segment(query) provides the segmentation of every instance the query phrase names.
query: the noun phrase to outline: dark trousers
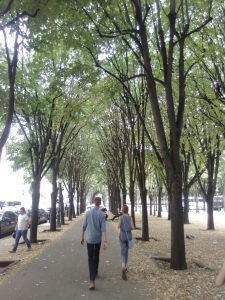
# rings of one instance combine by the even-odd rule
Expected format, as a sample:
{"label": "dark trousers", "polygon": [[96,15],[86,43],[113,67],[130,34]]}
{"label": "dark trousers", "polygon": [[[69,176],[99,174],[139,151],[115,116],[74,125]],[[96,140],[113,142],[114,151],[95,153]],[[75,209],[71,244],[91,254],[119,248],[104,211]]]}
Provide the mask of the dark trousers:
{"label": "dark trousers", "polygon": [[100,252],[101,243],[95,244],[88,244],[87,242],[88,259],[89,273],[90,277],[90,281],[95,281],[95,278],[98,273],[99,260],[99,256]]}

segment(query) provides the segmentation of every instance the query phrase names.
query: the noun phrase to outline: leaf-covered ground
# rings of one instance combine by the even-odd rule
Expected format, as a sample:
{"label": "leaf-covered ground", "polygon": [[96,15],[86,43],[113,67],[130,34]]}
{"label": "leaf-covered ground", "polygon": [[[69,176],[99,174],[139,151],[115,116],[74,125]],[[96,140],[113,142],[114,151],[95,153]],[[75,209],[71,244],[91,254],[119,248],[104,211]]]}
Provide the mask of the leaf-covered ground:
{"label": "leaf-covered ground", "polygon": [[[190,213],[190,220],[191,224],[185,226],[185,235],[192,235],[194,239],[189,239],[185,238],[186,250],[186,257],[188,269],[184,271],[178,271],[170,270],[169,263],[152,260],[152,256],[170,257],[170,223],[164,214],[162,218],[153,217],[149,217],[149,232],[151,237],[149,242],[143,242],[136,239],[134,248],[129,253],[129,266],[128,278],[142,282],[145,287],[144,293],[147,299],[156,300],[190,300],[194,299],[203,300],[225,299],[225,285],[219,288],[215,288],[215,279],[225,259],[225,212],[214,212],[216,231],[206,231],[206,224],[207,217],[205,213]],[[24,246],[19,246],[17,253],[12,255],[8,252],[11,248],[14,241],[12,238],[7,238],[1,239],[0,246],[0,260],[20,259],[20,263],[4,274],[0,274],[0,284],[9,277],[13,273],[15,269],[18,269],[46,248],[51,241],[61,236],[65,230],[70,229],[68,225],[62,226],[61,230],[56,232],[48,232],[49,225],[41,225],[38,239],[45,239],[46,241],[33,245],[33,251],[28,252]],[[141,237],[141,217],[137,213],[137,225],[140,229],[133,231],[134,238]],[[117,220],[113,222],[117,228]],[[72,223],[77,222],[78,218],[72,221]],[[110,245],[110,236],[109,238],[109,247]]]}
{"label": "leaf-covered ground", "polygon": [[[163,218],[151,217],[149,219],[150,242],[136,241],[135,246],[130,252],[129,263],[129,277],[138,280],[143,281],[146,287],[146,292],[149,296],[149,299],[172,300],[181,300],[202,299],[206,300],[219,299],[225,299],[225,285],[219,288],[215,288],[215,278],[225,259],[225,212],[216,212],[214,213],[216,231],[206,231],[206,223],[207,217],[205,212],[199,213],[190,213],[190,224],[185,225],[185,232],[186,257],[188,268],[184,271],[175,271],[170,269],[169,263],[157,261],[151,258],[155,256],[166,257],[170,257],[170,223],[166,218],[166,213]],[[141,230],[135,230],[133,234],[134,238],[141,236]],[[141,228],[140,217],[137,215],[137,226]],[[192,240],[187,238],[186,236],[193,236]]]}

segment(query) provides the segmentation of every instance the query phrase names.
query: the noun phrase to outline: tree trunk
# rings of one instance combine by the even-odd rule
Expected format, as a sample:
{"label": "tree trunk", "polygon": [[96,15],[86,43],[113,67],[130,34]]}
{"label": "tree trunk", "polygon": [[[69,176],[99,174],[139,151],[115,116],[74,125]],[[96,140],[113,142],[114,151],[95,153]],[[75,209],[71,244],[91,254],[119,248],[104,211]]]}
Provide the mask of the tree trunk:
{"label": "tree trunk", "polygon": [[[5,43],[5,47],[8,69],[9,89],[9,93],[7,107],[6,118],[4,126],[1,125],[1,129],[4,128],[3,129],[0,136],[0,159],[1,157],[2,151],[5,144],[9,136],[13,119],[14,110],[15,102],[15,83],[17,68],[18,61],[18,57],[19,43],[18,44],[19,29],[17,29],[14,42],[14,50],[13,55],[11,61],[10,60],[10,56],[6,54],[9,50],[7,45]],[[3,31],[4,36],[6,42],[7,36],[4,29],[3,30]]]}
{"label": "tree trunk", "polygon": [[162,202],[161,204],[162,200],[162,189],[160,186],[158,193],[158,212],[157,217],[161,217],[162,216],[161,211],[162,213]]}
{"label": "tree trunk", "polygon": [[171,220],[171,202],[169,198],[168,201],[168,220]]}
{"label": "tree trunk", "polygon": [[182,198],[182,194],[181,173],[179,174],[171,174],[170,177],[171,179],[169,189],[170,195],[170,199],[171,227],[171,268],[175,270],[183,270],[187,268],[186,262],[185,251],[184,232],[183,219]]}
{"label": "tree trunk", "polygon": [[207,199],[207,230],[213,230],[215,229],[214,224],[213,208],[213,198],[209,198],[211,199]]}
{"label": "tree trunk", "polygon": [[130,196],[131,210],[131,215],[135,229],[136,227],[135,212],[135,198],[134,194],[135,194],[134,190],[135,188],[135,184],[133,180],[130,180],[129,192]]}
{"label": "tree trunk", "polygon": [[155,192],[153,200],[153,216],[156,216],[156,207],[157,197]]}
{"label": "tree trunk", "polygon": [[121,202],[121,198],[120,189],[117,185],[116,187],[116,196],[117,210],[119,210],[120,211],[122,207]]}
{"label": "tree trunk", "polygon": [[72,211],[73,218],[76,218],[75,206],[73,202]]}
{"label": "tree trunk", "polygon": [[40,196],[40,192],[41,176],[37,175],[39,176],[34,177],[34,179],[32,185],[32,205],[31,218],[30,235],[30,239],[31,243],[37,243],[37,232],[38,224],[39,206]]}
{"label": "tree trunk", "polygon": [[147,191],[144,186],[140,191],[140,194],[142,206],[142,240],[145,241],[149,241],[149,236],[148,219],[147,202]]}
{"label": "tree trunk", "polygon": [[74,196],[72,191],[69,191],[68,195],[69,201],[69,213],[68,217],[69,221],[71,221],[73,217],[73,211],[74,203],[73,199],[74,201]]}
{"label": "tree trunk", "polygon": [[153,196],[151,192],[149,193],[150,205],[150,213],[149,211],[151,217],[153,214],[152,210],[153,202]]}
{"label": "tree trunk", "polygon": [[[84,182],[82,182],[80,190],[80,213],[83,213],[85,211],[86,203],[85,187],[85,186]],[[102,195],[102,203],[104,206],[104,200]]]}
{"label": "tree trunk", "polygon": [[183,214],[184,224],[189,224],[189,201],[188,197],[189,195],[189,191],[188,191],[184,189],[183,191],[184,199],[184,207]]}
{"label": "tree trunk", "polygon": [[80,197],[79,190],[77,187],[77,216],[81,215],[80,214]]}
{"label": "tree trunk", "polygon": [[61,225],[65,225],[64,212],[64,205],[63,196],[62,189],[62,185],[63,184],[59,183],[59,199],[60,215]]}
{"label": "tree trunk", "polygon": [[126,151],[125,149],[121,149],[122,153],[122,159],[120,171],[121,175],[121,179],[122,191],[122,203],[123,205],[126,204],[126,198],[127,192],[126,187],[126,183],[125,166],[125,157]]}
{"label": "tree trunk", "polygon": [[56,231],[56,211],[57,193],[58,189],[57,188],[57,172],[52,172],[52,177],[53,175],[52,182],[52,187],[51,200],[51,204],[50,221],[50,231]]}

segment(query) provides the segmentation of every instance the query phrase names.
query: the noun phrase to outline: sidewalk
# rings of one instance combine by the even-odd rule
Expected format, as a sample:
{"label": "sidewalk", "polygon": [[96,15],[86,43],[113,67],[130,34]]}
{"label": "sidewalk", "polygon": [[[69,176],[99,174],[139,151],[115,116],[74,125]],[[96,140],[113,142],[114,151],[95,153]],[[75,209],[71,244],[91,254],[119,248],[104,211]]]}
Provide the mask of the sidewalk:
{"label": "sidewalk", "polygon": [[107,251],[101,251],[99,277],[96,281],[96,287],[95,291],[89,291],[88,286],[89,286],[88,271],[86,246],[80,246],[80,234],[83,217],[79,217],[59,238],[55,240],[39,254],[18,269],[15,268],[15,273],[0,285],[0,300],[26,300],[30,299],[37,300],[46,299],[63,300],[74,300],[85,299],[100,300],[125,299],[134,300],[151,299],[144,295],[144,289],[141,283],[130,279],[128,274],[128,281],[121,280],[120,253],[120,249],[118,239],[118,235],[114,225],[109,220],[107,223],[107,234],[109,242],[109,247]]}

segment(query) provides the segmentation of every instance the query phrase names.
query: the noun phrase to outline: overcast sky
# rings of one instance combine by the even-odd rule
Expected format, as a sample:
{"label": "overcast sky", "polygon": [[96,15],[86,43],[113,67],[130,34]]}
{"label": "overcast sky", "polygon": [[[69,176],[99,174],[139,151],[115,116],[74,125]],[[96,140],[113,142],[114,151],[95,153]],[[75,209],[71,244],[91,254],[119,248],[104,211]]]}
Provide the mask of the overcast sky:
{"label": "overcast sky", "polygon": [[[10,163],[6,161],[5,156],[5,152],[3,148],[3,153],[2,158],[0,162],[0,201],[21,201],[24,206],[28,208],[31,206],[31,196],[29,192],[29,184],[24,183],[23,176],[23,172],[21,171],[13,172],[10,166]],[[51,185],[44,180],[43,180],[41,188],[41,196],[40,207],[50,207],[50,201]]]}

